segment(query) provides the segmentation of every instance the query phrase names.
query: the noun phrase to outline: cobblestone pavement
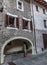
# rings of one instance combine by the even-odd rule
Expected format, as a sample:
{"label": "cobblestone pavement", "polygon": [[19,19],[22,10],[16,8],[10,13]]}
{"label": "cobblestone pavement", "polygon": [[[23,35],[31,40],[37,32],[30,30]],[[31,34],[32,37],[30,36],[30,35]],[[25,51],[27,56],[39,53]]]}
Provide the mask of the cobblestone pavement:
{"label": "cobblestone pavement", "polygon": [[[25,57],[15,60],[16,61],[12,61],[17,65],[47,65],[47,52],[45,52],[45,53],[37,55],[32,56],[34,55]],[[9,65],[7,64],[2,64],[5,65]]]}

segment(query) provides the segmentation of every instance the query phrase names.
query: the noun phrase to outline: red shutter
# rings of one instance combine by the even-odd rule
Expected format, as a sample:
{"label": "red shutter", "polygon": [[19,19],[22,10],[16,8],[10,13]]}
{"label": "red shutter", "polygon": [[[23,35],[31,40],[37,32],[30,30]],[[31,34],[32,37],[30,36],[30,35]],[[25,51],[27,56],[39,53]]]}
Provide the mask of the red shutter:
{"label": "red shutter", "polygon": [[16,27],[19,28],[19,20],[20,19],[16,18]]}
{"label": "red shutter", "polygon": [[33,29],[32,25],[32,21],[30,21],[30,29],[32,30]]}
{"label": "red shutter", "polygon": [[23,29],[26,29],[26,22],[23,18]]}
{"label": "red shutter", "polygon": [[9,26],[8,25],[8,15],[5,15],[5,27]]}

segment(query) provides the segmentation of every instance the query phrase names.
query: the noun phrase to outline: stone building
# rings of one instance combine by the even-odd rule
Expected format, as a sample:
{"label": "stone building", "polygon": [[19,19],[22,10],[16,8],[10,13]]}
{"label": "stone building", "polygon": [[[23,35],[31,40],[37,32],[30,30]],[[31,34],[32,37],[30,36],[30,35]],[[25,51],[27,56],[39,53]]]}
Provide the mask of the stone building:
{"label": "stone building", "polygon": [[[5,61],[8,62],[6,61],[11,61],[15,60],[15,54],[20,53],[24,53],[23,49],[24,43],[25,45],[25,49],[26,47],[25,51],[27,52],[27,56],[29,54],[33,55],[31,54],[41,53],[42,51],[45,47],[44,47],[42,35],[47,33],[47,29],[45,28],[44,28],[43,24],[43,20],[42,20],[43,18],[46,24],[47,16],[47,8],[46,10],[47,6],[47,4],[44,0],[44,4],[42,1],[43,4],[41,4],[38,0],[32,1],[34,0],[2,0],[4,1],[0,0],[0,60],[1,62],[0,63],[4,63]],[[36,11],[36,7],[38,11],[38,7],[39,5],[39,10],[41,10],[40,13]],[[42,10],[44,11],[45,9],[46,13],[45,15],[44,13],[43,15]]]}
{"label": "stone building", "polygon": [[[35,22],[36,49],[37,48],[37,53],[39,53],[42,52],[43,50],[47,49],[47,2],[44,1],[44,0],[35,0],[34,4],[33,4],[33,11],[34,11],[34,22]],[[42,50],[42,51],[41,51]]]}
{"label": "stone building", "polygon": [[[34,49],[34,44],[32,43],[34,43],[33,39],[33,35],[32,22],[31,14],[30,1],[28,0],[3,0],[3,11],[0,16],[2,17],[1,25],[0,38],[0,45],[1,51],[0,49],[1,53],[0,52],[1,56],[0,54],[1,58],[1,62],[2,64],[5,60],[6,59],[8,61],[10,61],[14,59],[11,57],[13,57],[12,53],[19,52],[19,51],[22,52],[23,50],[23,44],[25,44],[27,48],[26,49],[28,54],[29,50],[31,51],[31,54],[34,54],[34,50],[33,47]],[[10,53],[12,55],[10,56],[8,56]],[[6,58],[7,55],[8,57]]]}

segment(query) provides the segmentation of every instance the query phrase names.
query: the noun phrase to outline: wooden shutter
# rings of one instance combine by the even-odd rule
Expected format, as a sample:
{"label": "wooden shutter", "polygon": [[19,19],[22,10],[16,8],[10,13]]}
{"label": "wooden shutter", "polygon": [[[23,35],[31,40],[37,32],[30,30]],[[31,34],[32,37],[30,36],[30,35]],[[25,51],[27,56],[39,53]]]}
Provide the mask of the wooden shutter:
{"label": "wooden shutter", "polygon": [[19,18],[16,18],[16,27],[19,28]]}
{"label": "wooden shutter", "polygon": [[32,25],[32,21],[30,21],[30,29],[32,30],[33,29]]}
{"label": "wooden shutter", "polygon": [[23,19],[22,18],[23,22],[23,29],[26,29],[26,21]]}
{"label": "wooden shutter", "polygon": [[5,15],[5,27],[9,26],[8,25],[8,15]]}

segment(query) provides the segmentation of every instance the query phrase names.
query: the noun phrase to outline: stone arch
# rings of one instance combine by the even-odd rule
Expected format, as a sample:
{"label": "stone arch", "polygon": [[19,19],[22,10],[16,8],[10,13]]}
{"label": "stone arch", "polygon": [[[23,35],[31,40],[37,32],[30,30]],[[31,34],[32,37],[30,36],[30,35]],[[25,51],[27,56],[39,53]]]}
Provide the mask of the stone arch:
{"label": "stone arch", "polygon": [[4,61],[4,56],[3,52],[4,54],[4,49],[7,44],[11,41],[19,39],[22,39],[27,40],[31,43],[32,47],[32,54],[34,54],[34,49],[32,41],[30,39],[23,37],[13,37],[15,38],[11,38],[4,43],[1,49],[1,63],[5,62]]}

